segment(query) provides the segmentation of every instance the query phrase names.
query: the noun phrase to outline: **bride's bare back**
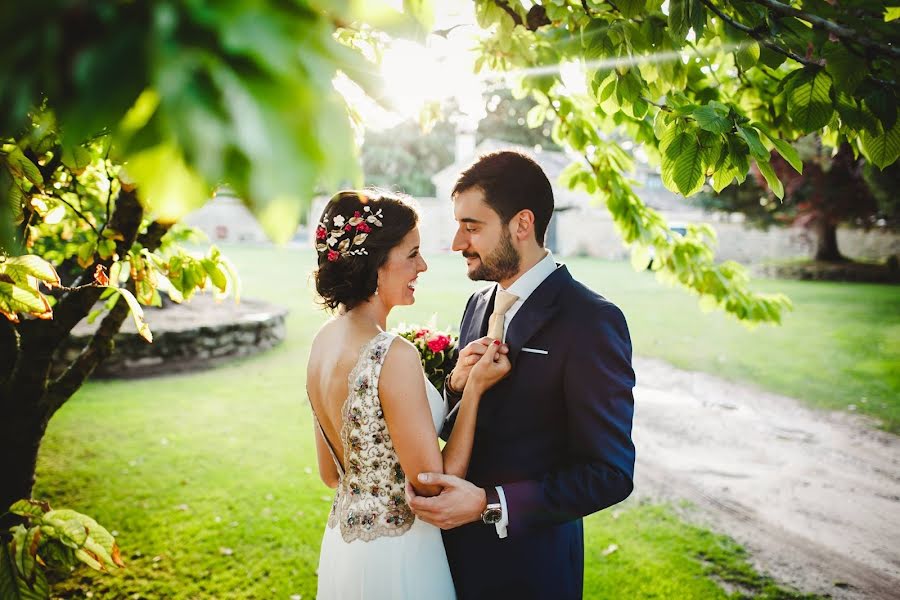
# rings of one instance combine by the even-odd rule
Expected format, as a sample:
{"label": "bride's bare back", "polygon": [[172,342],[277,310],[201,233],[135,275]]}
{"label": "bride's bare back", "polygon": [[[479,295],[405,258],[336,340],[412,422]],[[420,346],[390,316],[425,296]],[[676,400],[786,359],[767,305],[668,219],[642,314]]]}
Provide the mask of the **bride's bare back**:
{"label": "bride's bare back", "polygon": [[317,418],[341,465],[345,464],[340,436],[342,421],[341,412],[349,393],[348,377],[358,361],[360,349],[381,331],[373,324],[362,325],[346,319],[335,318],[325,324],[319,331],[313,341],[307,368],[307,393]]}

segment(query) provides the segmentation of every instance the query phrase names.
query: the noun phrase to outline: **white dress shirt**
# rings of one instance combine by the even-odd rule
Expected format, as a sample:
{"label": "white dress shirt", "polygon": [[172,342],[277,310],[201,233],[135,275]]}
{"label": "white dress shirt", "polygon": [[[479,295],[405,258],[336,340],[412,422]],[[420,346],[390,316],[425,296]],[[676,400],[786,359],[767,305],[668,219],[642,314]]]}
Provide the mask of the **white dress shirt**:
{"label": "white dress shirt", "polygon": [[[512,284],[504,290],[519,297],[506,314],[504,325],[504,340],[513,319],[523,304],[539,285],[551,274],[555,271],[557,267],[552,253],[548,250],[545,257],[522,275]],[[501,520],[495,524],[497,533],[500,538],[507,538],[508,512],[505,496],[502,486],[496,486],[497,491],[501,505],[502,515]],[[498,289],[504,289],[497,283]]]}

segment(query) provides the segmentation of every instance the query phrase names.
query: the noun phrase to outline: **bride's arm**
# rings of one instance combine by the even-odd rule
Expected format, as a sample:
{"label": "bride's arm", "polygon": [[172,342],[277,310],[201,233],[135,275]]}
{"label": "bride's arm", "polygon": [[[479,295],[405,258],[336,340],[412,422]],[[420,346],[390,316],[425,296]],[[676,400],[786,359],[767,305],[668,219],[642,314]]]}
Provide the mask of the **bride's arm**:
{"label": "bride's arm", "polygon": [[[439,448],[431,412],[426,393],[419,354],[415,346],[399,337],[387,354],[379,379],[379,393],[386,422],[398,457],[407,479],[419,495],[431,496],[440,493],[440,486],[420,484],[417,477],[421,472],[439,472],[465,477],[470,458],[479,403],[482,393],[506,373],[498,374],[504,367],[508,373],[508,360],[503,356],[501,365],[492,369],[498,373],[487,373],[483,368],[471,376],[466,386],[454,429],[442,453]],[[484,358],[493,364],[496,347],[487,351]]]}

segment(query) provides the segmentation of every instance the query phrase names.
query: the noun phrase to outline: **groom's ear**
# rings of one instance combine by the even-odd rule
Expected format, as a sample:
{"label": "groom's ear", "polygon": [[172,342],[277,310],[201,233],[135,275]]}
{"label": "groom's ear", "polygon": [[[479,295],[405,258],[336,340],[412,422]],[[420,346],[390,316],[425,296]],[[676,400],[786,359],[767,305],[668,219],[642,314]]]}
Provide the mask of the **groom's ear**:
{"label": "groom's ear", "polygon": [[534,237],[536,232],[534,228],[535,218],[534,213],[529,209],[523,209],[516,214],[510,221],[512,235],[520,240],[526,240],[529,236]]}

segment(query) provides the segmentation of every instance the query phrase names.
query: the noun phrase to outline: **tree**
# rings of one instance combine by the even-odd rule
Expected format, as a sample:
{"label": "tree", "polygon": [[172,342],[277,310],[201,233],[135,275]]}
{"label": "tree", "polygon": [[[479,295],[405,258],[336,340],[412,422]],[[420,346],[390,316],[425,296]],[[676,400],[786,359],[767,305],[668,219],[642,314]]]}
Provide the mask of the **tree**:
{"label": "tree", "polygon": [[[0,6],[0,31],[7,42],[0,57],[0,243],[18,266],[0,282],[0,301],[7,303],[3,325],[4,363],[0,411],[18,419],[22,428],[9,439],[4,430],[0,504],[30,493],[34,459],[48,417],[83,381],[90,368],[68,368],[62,380],[49,378],[53,350],[102,295],[106,269],[126,300],[131,286],[138,292],[157,245],[165,245],[165,231],[185,213],[207,201],[213,187],[226,182],[246,203],[275,241],[290,238],[317,185],[330,188],[345,180],[360,181],[348,109],[331,84],[338,73],[355,81],[375,99],[380,96],[371,61],[385,35],[419,35],[430,27],[430,2],[405,0],[402,15],[380,2],[228,0],[213,1],[52,1]],[[799,170],[799,160],[788,142],[815,131],[830,148],[848,143],[881,169],[895,162],[900,152],[900,127],[896,114],[900,52],[895,9],[885,9],[879,0],[844,0],[840,5],[814,0],[670,0],[664,13],[662,0],[547,0],[525,4],[517,0],[475,0],[477,20],[487,34],[480,44],[479,67],[520,73],[516,93],[535,100],[526,121],[537,128],[550,124],[554,140],[581,157],[564,173],[564,184],[586,190],[609,209],[626,244],[655,250],[658,275],[697,293],[703,302],[749,322],[777,322],[790,302],[783,296],[751,293],[745,271],[734,262],[715,263],[713,230],[692,225],[684,236],[670,234],[664,220],[636,197],[627,178],[633,161],[615,140],[627,135],[641,145],[642,152],[661,165],[664,185],[687,196],[697,193],[709,177],[717,190],[745,178],[753,161],[778,196],[784,191],[769,161],[772,148]],[[64,212],[66,223],[81,221],[92,224],[74,282],[51,305],[34,279],[58,283],[26,242],[33,233],[29,206],[42,218],[38,238],[76,236],[76,228],[54,231],[40,202],[86,165],[107,178],[108,186],[77,181],[85,188]],[[127,310],[118,300],[77,362],[83,366],[102,357]],[[561,85],[557,66],[572,61],[583,64],[590,89],[575,95]],[[207,268],[172,264],[170,257],[161,273],[190,287]],[[78,207],[81,198],[99,195],[100,204],[87,199],[90,215]],[[27,227],[17,232],[13,224],[21,211]],[[45,125],[54,135],[38,134]]]}
{"label": "tree", "polygon": [[803,161],[803,173],[798,173],[779,155],[772,156],[771,162],[773,169],[784,185],[784,200],[775,199],[763,176],[757,169],[753,171],[754,177],[737,186],[730,186],[718,194],[703,193],[697,196],[697,204],[709,210],[744,213],[750,223],[763,227],[793,224],[812,230],[816,240],[814,260],[837,262],[845,260],[838,249],[836,229],[839,224],[847,222],[864,226],[872,225],[881,220],[893,220],[892,208],[883,202],[879,203],[865,175],[865,160],[854,157],[851,147],[845,143],[833,156],[814,137],[800,146],[799,154]]}
{"label": "tree", "polygon": [[450,122],[443,120],[434,124],[430,131],[423,132],[419,123],[409,120],[387,130],[367,133],[361,149],[361,160],[365,183],[421,197],[434,197],[435,189],[430,177],[454,161],[454,127]]}
{"label": "tree", "polygon": [[[30,253],[19,257],[0,256],[0,316],[0,400],[0,452],[6,458],[0,482],[0,506],[7,507],[15,500],[29,497],[39,445],[49,420],[113,350],[113,337],[131,312],[141,336],[152,342],[152,335],[143,317],[141,305],[161,305],[161,289],[177,302],[189,297],[198,289],[211,286],[220,294],[236,292],[237,279],[232,268],[214,247],[206,256],[192,256],[178,246],[186,232],[164,221],[148,218],[135,190],[123,178],[121,167],[109,159],[109,136],[98,137],[69,154],[62,145],[51,114],[38,111],[27,134],[4,146],[8,169],[1,174],[14,177],[13,189],[24,196],[13,219],[16,239]],[[77,358],[69,362],[53,353],[75,325],[85,317],[92,321],[102,315],[101,325]],[[50,286],[51,292],[42,293],[37,282]],[[99,300],[107,300],[102,308],[94,308]]]}
{"label": "tree", "polygon": [[[324,9],[318,2],[251,3],[109,2],[56,2],[0,7],[0,30],[12,41],[0,59],[0,412],[0,453],[5,458],[0,475],[0,527],[12,518],[4,508],[31,494],[36,457],[48,421],[113,350],[113,337],[130,312],[148,341],[152,335],[142,319],[141,305],[159,304],[161,289],[177,300],[204,286],[224,293],[236,290],[236,280],[216,248],[204,256],[188,255],[177,246],[186,234],[175,224],[183,214],[209,200],[213,186],[226,183],[238,192],[273,238],[283,240],[294,233],[299,216],[316,186],[356,177],[358,170],[348,110],[331,86],[338,69],[372,91],[368,63],[356,49],[340,42],[335,29],[361,18],[386,26],[408,27],[414,21],[396,13]],[[78,321],[103,316],[99,328],[75,360],[63,364],[54,353]]]}

